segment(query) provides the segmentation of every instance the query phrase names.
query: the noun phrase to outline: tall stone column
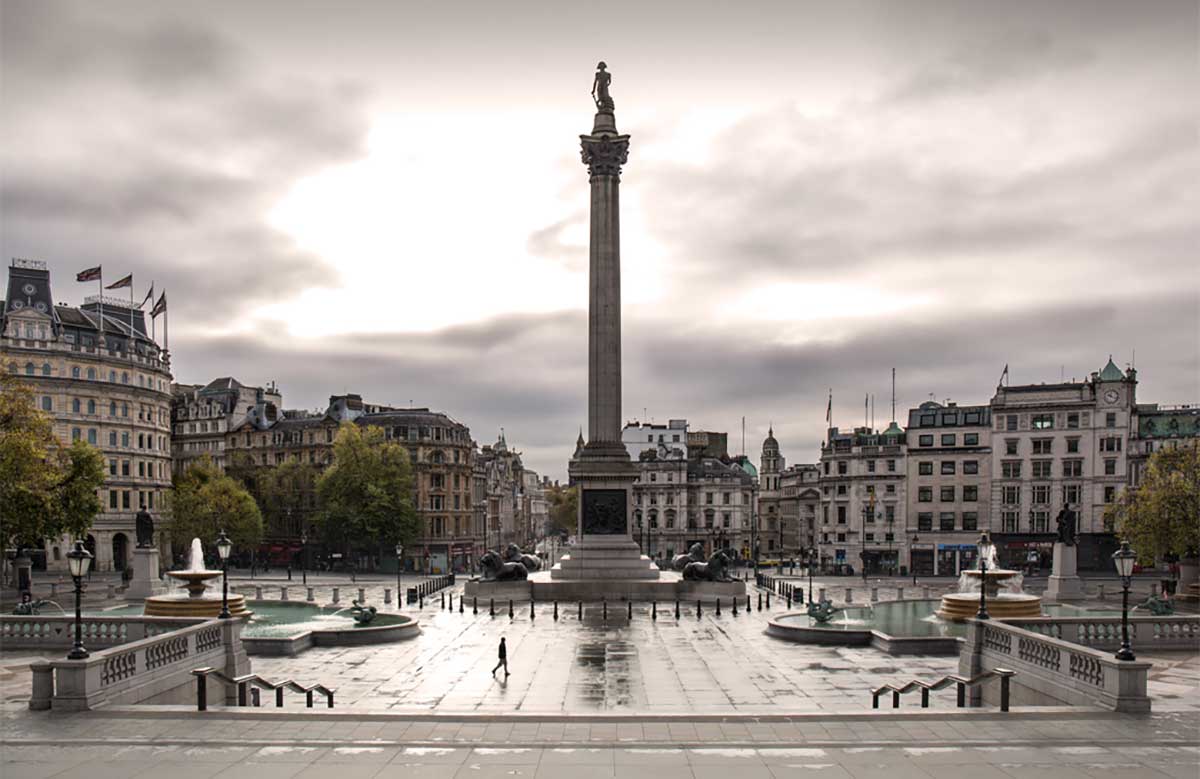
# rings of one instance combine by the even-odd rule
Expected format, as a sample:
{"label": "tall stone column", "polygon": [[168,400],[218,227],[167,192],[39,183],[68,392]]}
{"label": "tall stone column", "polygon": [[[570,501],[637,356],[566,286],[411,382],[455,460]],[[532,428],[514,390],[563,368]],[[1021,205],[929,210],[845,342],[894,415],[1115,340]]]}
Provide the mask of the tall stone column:
{"label": "tall stone column", "polygon": [[[582,160],[589,170],[590,196],[588,440],[570,464],[570,474],[580,493],[577,543],[551,572],[552,577],[578,580],[657,579],[659,572],[640,551],[631,534],[632,486],[638,475],[621,440],[622,424],[619,177],[628,155],[629,136],[618,133],[606,79],[598,98],[592,133],[580,136]],[[608,79],[601,64],[599,78]]]}

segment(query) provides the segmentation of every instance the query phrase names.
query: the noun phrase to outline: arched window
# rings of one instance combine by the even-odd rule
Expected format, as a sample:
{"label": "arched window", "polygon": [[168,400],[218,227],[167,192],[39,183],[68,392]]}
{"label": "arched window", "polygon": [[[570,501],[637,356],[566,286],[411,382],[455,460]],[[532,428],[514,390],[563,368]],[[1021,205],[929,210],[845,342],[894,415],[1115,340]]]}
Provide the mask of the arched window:
{"label": "arched window", "polygon": [[81,372],[79,366],[72,366],[71,370],[72,378],[77,379],[81,378]]}
{"label": "arched window", "polygon": [[110,370],[109,375],[109,381],[112,383],[116,383],[117,375],[115,370]]}
{"label": "arched window", "polygon": [[53,410],[52,398],[48,396],[43,396],[42,401],[42,409],[49,412]]}
{"label": "arched window", "polygon": [[649,513],[649,527],[653,529],[658,528],[658,512],[655,510],[651,510]]}
{"label": "arched window", "polygon": [[705,528],[714,528],[715,513],[712,509],[705,511]]}
{"label": "arched window", "polygon": [[122,417],[128,417],[129,413],[128,404],[123,403],[121,413]]}
{"label": "arched window", "polygon": [[30,376],[35,375],[35,365],[31,362],[26,364],[25,369],[25,373]]}
{"label": "arched window", "polygon": [[94,399],[89,399],[87,403],[87,413],[90,415],[95,415],[96,411],[96,404]]}
{"label": "arched window", "polygon": [[44,363],[42,367],[42,376],[50,376],[52,372],[51,367],[49,363]]}
{"label": "arched window", "polygon": [[72,398],[72,413],[77,414],[81,412],[81,401],[77,398]]}
{"label": "arched window", "polygon": [[122,372],[122,383],[124,384],[128,384],[129,382],[129,376],[127,372]]}
{"label": "arched window", "polygon": [[115,401],[110,401],[109,414],[110,416],[115,417],[117,416],[117,407]]}
{"label": "arched window", "polygon": [[89,367],[87,370],[87,380],[96,380],[96,372],[94,368]]}
{"label": "arched window", "polygon": [[17,374],[19,371],[18,365],[14,362],[10,362],[9,367],[9,373]]}
{"label": "arched window", "polygon": [[676,511],[668,509],[665,513],[666,529],[675,529]]}

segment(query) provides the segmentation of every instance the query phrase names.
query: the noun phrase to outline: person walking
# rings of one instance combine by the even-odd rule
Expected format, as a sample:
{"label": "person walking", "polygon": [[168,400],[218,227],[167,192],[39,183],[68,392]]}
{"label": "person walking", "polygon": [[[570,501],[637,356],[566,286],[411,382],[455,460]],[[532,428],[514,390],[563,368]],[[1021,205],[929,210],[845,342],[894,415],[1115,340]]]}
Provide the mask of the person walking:
{"label": "person walking", "polygon": [[493,677],[500,667],[503,666],[506,677],[510,675],[508,668],[507,661],[506,640],[502,635],[498,649],[498,661],[496,665],[492,670]]}

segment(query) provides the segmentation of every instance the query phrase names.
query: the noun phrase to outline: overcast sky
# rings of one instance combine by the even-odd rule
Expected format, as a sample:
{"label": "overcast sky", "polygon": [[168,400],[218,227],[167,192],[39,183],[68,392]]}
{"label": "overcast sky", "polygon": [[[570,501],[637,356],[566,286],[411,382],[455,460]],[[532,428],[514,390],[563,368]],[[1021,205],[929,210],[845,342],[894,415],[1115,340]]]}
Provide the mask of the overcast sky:
{"label": "overcast sky", "polygon": [[877,426],[889,420],[890,370],[897,368],[897,414],[929,398],[986,403],[1006,362],[1014,384],[1085,377],[1112,356],[1122,368],[1136,355],[1142,402],[1200,402],[1200,155],[1197,150],[1197,5],[1195,0],[1127,2],[542,2],[57,2],[5,0],[0,5],[0,243],[4,255],[47,260],[58,299],[75,305],[95,289],[72,281],[77,270],[102,263],[109,279],[133,271],[141,294],[151,280],[168,291],[175,379],[198,383],[229,374],[250,385],[278,381],[288,407],[323,408],[330,393],[358,392],[371,402],[434,407],[466,423],[479,443],[492,442],[502,426],[529,466],[560,479],[586,414],[587,180],[577,136],[591,129],[591,77],[598,59],[610,66],[618,127],[633,136],[622,182],[625,416],[686,417],[697,428],[728,431],[737,452],[743,415],[754,460],[771,422],[789,463],[816,460],[830,387],[837,426],[862,425],[864,393],[875,393]]}

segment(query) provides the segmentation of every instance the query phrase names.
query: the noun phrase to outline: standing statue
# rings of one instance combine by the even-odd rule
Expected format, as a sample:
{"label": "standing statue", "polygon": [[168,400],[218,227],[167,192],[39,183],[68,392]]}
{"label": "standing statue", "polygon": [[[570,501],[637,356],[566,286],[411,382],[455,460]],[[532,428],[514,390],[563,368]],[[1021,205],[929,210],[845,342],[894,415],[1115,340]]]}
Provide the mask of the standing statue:
{"label": "standing statue", "polygon": [[675,556],[670,563],[670,569],[677,571],[683,571],[686,566],[692,562],[704,562],[703,547],[700,543],[694,543],[686,554],[680,554]]}
{"label": "standing statue", "polygon": [[1057,540],[1067,546],[1074,546],[1076,538],[1076,518],[1075,514],[1069,507],[1069,505],[1065,505],[1060,511],[1056,518],[1058,536]]}
{"label": "standing statue", "polygon": [[598,110],[610,112],[614,110],[614,103],[609,92],[609,86],[611,82],[611,74],[606,71],[606,64],[602,61],[598,63],[592,90],[592,95]]}
{"label": "standing statue", "polygon": [[153,538],[154,528],[152,515],[144,509],[136,513],[135,522],[136,544],[137,548],[154,548]]}
{"label": "standing statue", "polygon": [[509,544],[502,559],[506,562],[522,563],[528,572],[535,572],[541,569],[541,560],[535,556],[522,553],[518,545],[514,544]]}

